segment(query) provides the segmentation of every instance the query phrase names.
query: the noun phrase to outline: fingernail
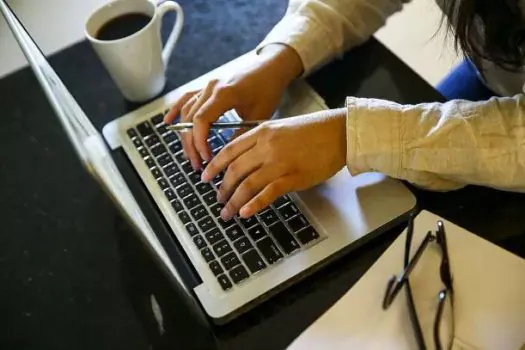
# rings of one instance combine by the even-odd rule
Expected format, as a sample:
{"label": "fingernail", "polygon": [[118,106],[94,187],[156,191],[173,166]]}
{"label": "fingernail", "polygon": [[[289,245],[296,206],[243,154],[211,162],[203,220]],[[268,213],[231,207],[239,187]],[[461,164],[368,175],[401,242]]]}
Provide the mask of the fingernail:
{"label": "fingernail", "polygon": [[231,219],[231,215],[227,209],[225,208],[224,207],[221,211],[220,216],[221,214],[221,218],[223,221],[227,221]]}
{"label": "fingernail", "polygon": [[200,163],[194,162],[192,162],[192,167],[194,170],[195,171],[200,171],[202,169]]}
{"label": "fingernail", "polygon": [[217,193],[217,202],[222,204],[223,202],[223,197],[220,191],[220,189]]}
{"label": "fingernail", "polygon": [[201,175],[201,181],[206,183],[210,181],[210,179],[208,179],[208,173],[206,168],[205,168]]}
{"label": "fingernail", "polygon": [[251,216],[251,215],[248,214],[251,212],[251,208],[247,206],[243,206],[239,212],[239,216],[243,218],[247,218]]}

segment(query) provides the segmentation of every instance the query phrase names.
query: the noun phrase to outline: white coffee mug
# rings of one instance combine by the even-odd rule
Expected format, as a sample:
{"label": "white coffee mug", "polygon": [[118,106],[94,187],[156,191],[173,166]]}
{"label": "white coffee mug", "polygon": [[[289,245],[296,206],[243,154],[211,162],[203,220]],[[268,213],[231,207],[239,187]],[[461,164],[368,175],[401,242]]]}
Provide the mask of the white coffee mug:
{"label": "white coffee mug", "polygon": [[[165,73],[167,64],[182,30],[184,19],[183,11],[179,4],[173,1],[166,1],[159,4],[148,0],[115,0],[101,7],[92,13],[86,22],[85,34],[103,63],[112,78],[126,99],[135,102],[142,102],[157,96],[164,88],[166,81]],[[146,14],[151,19],[147,25],[129,36],[114,40],[98,40],[97,36],[100,29],[111,20],[127,14],[138,14]],[[161,24],[163,16],[168,11],[175,11],[177,15],[176,21],[163,50],[161,38]]]}

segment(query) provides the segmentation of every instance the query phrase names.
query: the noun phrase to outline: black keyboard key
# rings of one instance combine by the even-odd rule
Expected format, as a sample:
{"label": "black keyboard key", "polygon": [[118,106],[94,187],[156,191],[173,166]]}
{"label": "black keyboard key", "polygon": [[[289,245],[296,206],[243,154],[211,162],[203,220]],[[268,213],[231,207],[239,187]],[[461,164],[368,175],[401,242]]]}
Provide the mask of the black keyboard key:
{"label": "black keyboard key", "polygon": [[153,125],[157,125],[163,123],[164,114],[158,114],[151,118],[151,123],[152,121]]}
{"label": "black keyboard key", "polygon": [[181,202],[177,199],[176,199],[172,201],[171,200],[171,204],[173,208],[176,212],[179,212],[183,210],[184,209]]}
{"label": "black keyboard key", "polygon": [[186,205],[188,209],[191,209],[195,207],[200,204],[200,200],[198,198],[195,194],[192,194],[187,197],[184,198],[183,201]]}
{"label": "black keyboard key", "polygon": [[275,208],[278,208],[290,202],[290,198],[289,200],[288,196],[282,196],[278,198],[277,199],[273,204]]}
{"label": "black keyboard key", "polygon": [[213,190],[212,186],[208,183],[199,182],[195,187],[198,192],[202,195],[207,193]]}
{"label": "black keyboard key", "polygon": [[309,223],[307,219],[302,215],[298,215],[288,221],[288,223],[293,232],[297,232],[303,229],[304,228],[309,226]]}
{"label": "black keyboard key", "polygon": [[163,175],[160,169],[156,167],[155,167],[151,169],[150,170],[155,179],[157,179],[163,177]]}
{"label": "black keyboard key", "polygon": [[137,130],[130,128],[132,129],[128,129],[127,132],[128,136],[132,139],[135,137],[139,136],[138,135],[136,131]]}
{"label": "black keyboard key", "polygon": [[163,138],[166,143],[169,144],[173,142],[178,141],[178,137],[177,136],[173,131],[169,131],[169,132],[162,135]]}
{"label": "black keyboard key", "polygon": [[[221,212],[224,207],[224,205],[219,203],[216,204],[210,207],[210,211],[211,211],[213,216],[217,218],[219,218]],[[210,193],[216,198],[216,196],[217,196],[215,192]]]}
{"label": "black keyboard key", "polygon": [[289,204],[282,207],[278,209],[279,213],[282,215],[285,220],[288,220],[294,216],[300,213],[299,209],[292,203],[289,203]]}
{"label": "black keyboard key", "polygon": [[215,253],[218,257],[221,257],[226,254],[232,251],[232,249],[229,243],[224,239],[212,246]]}
{"label": "black keyboard key", "polygon": [[290,254],[294,251],[300,248],[299,244],[285,226],[282,222],[278,222],[269,228],[270,233],[281,247],[286,254]]}
{"label": "black keyboard key", "polygon": [[143,144],[141,140],[137,137],[138,138],[133,139],[133,143],[136,148],[138,148],[142,146],[143,146]]}
{"label": "black keyboard key", "polygon": [[217,278],[223,290],[226,291],[230,289],[231,289],[232,285],[230,281],[226,275],[224,274],[220,275]]}
{"label": "black keyboard key", "polygon": [[212,252],[209,248],[205,248],[201,250],[201,253],[206,262],[209,262],[213,260],[214,258],[214,256]]}
{"label": "black keyboard key", "polygon": [[187,231],[190,235],[192,237],[198,234],[199,232],[196,226],[192,223],[188,223],[186,226],[186,229]]}
{"label": "black keyboard key", "polygon": [[145,147],[141,147],[137,149],[139,150],[138,151],[142,158],[145,158],[149,156],[149,154],[146,148]]}
{"label": "black keyboard key", "polygon": [[209,263],[209,266],[214,275],[217,276],[222,273],[223,273],[223,269],[222,268],[218,262],[214,260]]}
{"label": "black keyboard key", "polygon": [[162,125],[157,126],[157,129],[158,133],[162,135],[169,132],[169,130],[168,130],[166,125],[164,124],[160,124]]}
{"label": "black keyboard key", "polygon": [[175,154],[182,150],[182,146],[181,142],[177,140],[178,141],[176,141],[172,143],[168,146],[170,150],[173,154]]}
{"label": "black keyboard key", "polygon": [[218,242],[225,237],[223,235],[221,232],[218,228],[214,228],[206,233],[205,236],[209,244],[213,245],[214,244]]}
{"label": "black keyboard key", "polygon": [[194,244],[198,247],[197,248],[201,249],[207,246],[207,245],[204,239],[201,235],[197,235],[193,237]]}
{"label": "black keyboard key", "polygon": [[245,268],[241,265],[238,265],[231,270],[230,269],[229,274],[234,283],[238,284],[249,277],[249,275]]}
{"label": "black keyboard key", "polygon": [[169,154],[166,153],[157,158],[158,163],[163,167],[165,167],[173,163],[173,159],[172,158]]}
{"label": "black keyboard key", "polygon": [[206,209],[201,205],[190,210],[190,213],[195,220],[197,221],[208,215],[208,213]]}
{"label": "black keyboard key", "polygon": [[183,198],[193,193],[193,190],[189,184],[186,183],[178,187],[177,188],[176,190],[178,194],[181,198]]}
{"label": "black keyboard key", "polygon": [[212,206],[216,203],[217,203],[217,193],[215,192],[209,192],[203,196],[203,199],[206,204],[211,207]]}
{"label": "black keyboard key", "polygon": [[181,167],[184,172],[189,175],[190,174],[193,172],[194,172],[194,170],[190,162],[189,161],[185,161],[187,162],[183,163]]}
{"label": "black keyboard key", "polygon": [[206,232],[216,227],[216,225],[212,218],[209,215],[198,222],[199,227],[200,227],[203,232]]}
{"label": "black keyboard key", "polygon": [[201,174],[198,172],[193,172],[188,176],[190,180],[193,184],[196,184],[200,182],[201,178]]}
{"label": "black keyboard key", "polygon": [[266,268],[266,264],[258,253],[257,251],[253,249],[249,251],[242,255],[242,259],[250,271],[251,273],[255,273],[265,268]]}
{"label": "black keyboard key", "polygon": [[225,230],[226,234],[228,237],[232,242],[242,237],[244,237],[244,233],[240,227],[241,226],[235,225]]}
{"label": "black keyboard key", "polygon": [[150,135],[145,141],[147,146],[150,147],[151,147],[159,143],[160,143],[160,139],[155,135]]}
{"label": "black keyboard key", "polygon": [[151,125],[148,121],[145,121],[137,125],[137,129],[140,134],[144,138],[150,135],[154,135],[154,131]]}
{"label": "black keyboard key", "polygon": [[223,147],[219,147],[213,150],[212,151],[212,155],[215,156],[223,149]]}
{"label": "black keyboard key", "polygon": [[167,176],[170,177],[174,175],[179,172],[179,170],[177,166],[173,163],[171,164],[169,164],[165,167],[163,169]]}
{"label": "black keyboard key", "polygon": [[151,151],[154,156],[158,158],[160,156],[168,152],[165,146],[161,144],[159,144],[151,148]]}
{"label": "black keyboard key", "polygon": [[182,152],[180,152],[175,155],[175,157],[176,161],[180,164],[184,163],[187,159],[186,160],[184,153]]}
{"label": "black keyboard key", "polygon": [[169,178],[170,181],[174,187],[177,187],[181,185],[186,183],[186,179],[182,173],[178,173]]}
{"label": "black keyboard key", "polygon": [[242,237],[233,243],[234,247],[237,251],[238,253],[242,254],[247,251],[253,247],[247,237]]}
{"label": "black keyboard key", "polygon": [[264,229],[261,225],[257,225],[248,230],[248,233],[250,236],[254,241],[258,241],[259,240],[267,235],[265,230]]}
{"label": "black keyboard key", "polygon": [[313,227],[307,227],[307,228],[300,231],[296,234],[300,242],[304,245],[305,245],[319,238],[319,235]]}
{"label": "black keyboard key", "polygon": [[212,181],[217,187],[221,184],[224,176],[224,173],[222,172],[218,174]]}
{"label": "black keyboard key", "polygon": [[149,168],[154,168],[152,167],[156,166],[155,162],[152,157],[149,157],[145,159],[146,164],[148,167]]}
{"label": "black keyboard key", "polygon": [[223,140],[230,141],[233,136],[235,131],[232,129],[223,129],[219,131],[219,133],[221,136]]}
{"label": "black keyboard key", "polygon": [[163,177],[158,179],[157,180],[157,181],[162,190],[166,189],[170,187],[168,181],[164,178]]}
{"label": "black keyboard key", "polygon": [[249,218],[241,218],[240,220],[243,225],[246,229],[248,229],[253,226],[257,224],[258,222],[258,221],[255,216],[253,216]]}
{"label": "black keyboard key", "polygon": [[224,267],[228,270],[229,270],[236,266],[240,264],[240,260],[238,258],[235,253],[231,252],[223,257],[222,259],[221,257],[221,261]]}
{"label": "black keyboard key", "polygon": [[225,229],[231,226],[236,223],[234,219],[231,219],[227,221],[221,220],[223,219],[219,218],[217,219],[222,228]]}
{"label": "black keyboard key", "polygon": [[279,220],[278,216],[277,215],[273,209],[270,208],[266,210],[259,214],[259,217],[263,222],[266,226],[270,226]]}
{"label": "black keyboard key", "polygon": [[183,224],[186,224],[190,222],[191,221],[190,217],[188,213],[184,211],[181,211],[177,213],[179,217]]}
{"label": "black keyboard key", "polygon": [[225,145],[223,143],[218,137],[213,137],[209,139],[208,142],[211,150],[214,150]]}
{"label": "black keyboard key", "polygon": [[174,192],[171,188],[168,188],[164,190],[164,194],[165,194],[167,198],[170,202],[176,199],[176,196]]}
{"label": "black keyboard key", "polygon": [[257,246],[266,260],[268,261],[268,263],[272,264],[278,261],[283,257],[281,253],[277,247],[272,240],[268,237],[256,243]]}

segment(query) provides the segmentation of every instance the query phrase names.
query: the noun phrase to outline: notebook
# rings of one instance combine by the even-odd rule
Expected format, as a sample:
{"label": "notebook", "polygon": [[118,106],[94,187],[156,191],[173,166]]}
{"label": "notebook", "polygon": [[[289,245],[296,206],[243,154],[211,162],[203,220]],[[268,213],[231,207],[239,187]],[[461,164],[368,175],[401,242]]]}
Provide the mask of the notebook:
{"label": "notebook", "polygon": [[[445,226],[455,291],[454,308],[455,335],[452,349],[525,349],[525,260],[441,218]],[[381,304],[388,279],[402,271],[406,231],[402,233],[352,288],[335,304],[290,345],[289,350],[330,349],[417,349],[408,313],[405,293],[401,291],[389,309],[383,310]],[[437,293],[442,287],[438,272],[441,254],[437,246],[431,245],[427,249],[410,277],[416,307],[428,348],[433,349],[432,330],[437,303]],[[434,231],[439,217],[423,210],[416,218],[411,253],[415,251],[429,229]]]}

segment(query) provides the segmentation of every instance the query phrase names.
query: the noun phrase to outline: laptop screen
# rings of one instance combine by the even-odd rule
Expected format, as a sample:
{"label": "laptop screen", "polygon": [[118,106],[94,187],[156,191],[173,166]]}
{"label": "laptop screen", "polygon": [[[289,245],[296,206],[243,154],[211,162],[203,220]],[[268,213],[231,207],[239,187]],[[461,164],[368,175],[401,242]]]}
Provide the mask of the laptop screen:
{"label": "laptop screen", "polygon": [[160,265],[167,272],[169,279],[185,291],[187,295],[191,296],[181,278],[145,217],[115,164],[100,134],[84,113],[48,62],[45,56],[4,0],[0,0],[0,10],[19,45],[29,63],[75,150],[84,166],[99,183],[121,212]]}

